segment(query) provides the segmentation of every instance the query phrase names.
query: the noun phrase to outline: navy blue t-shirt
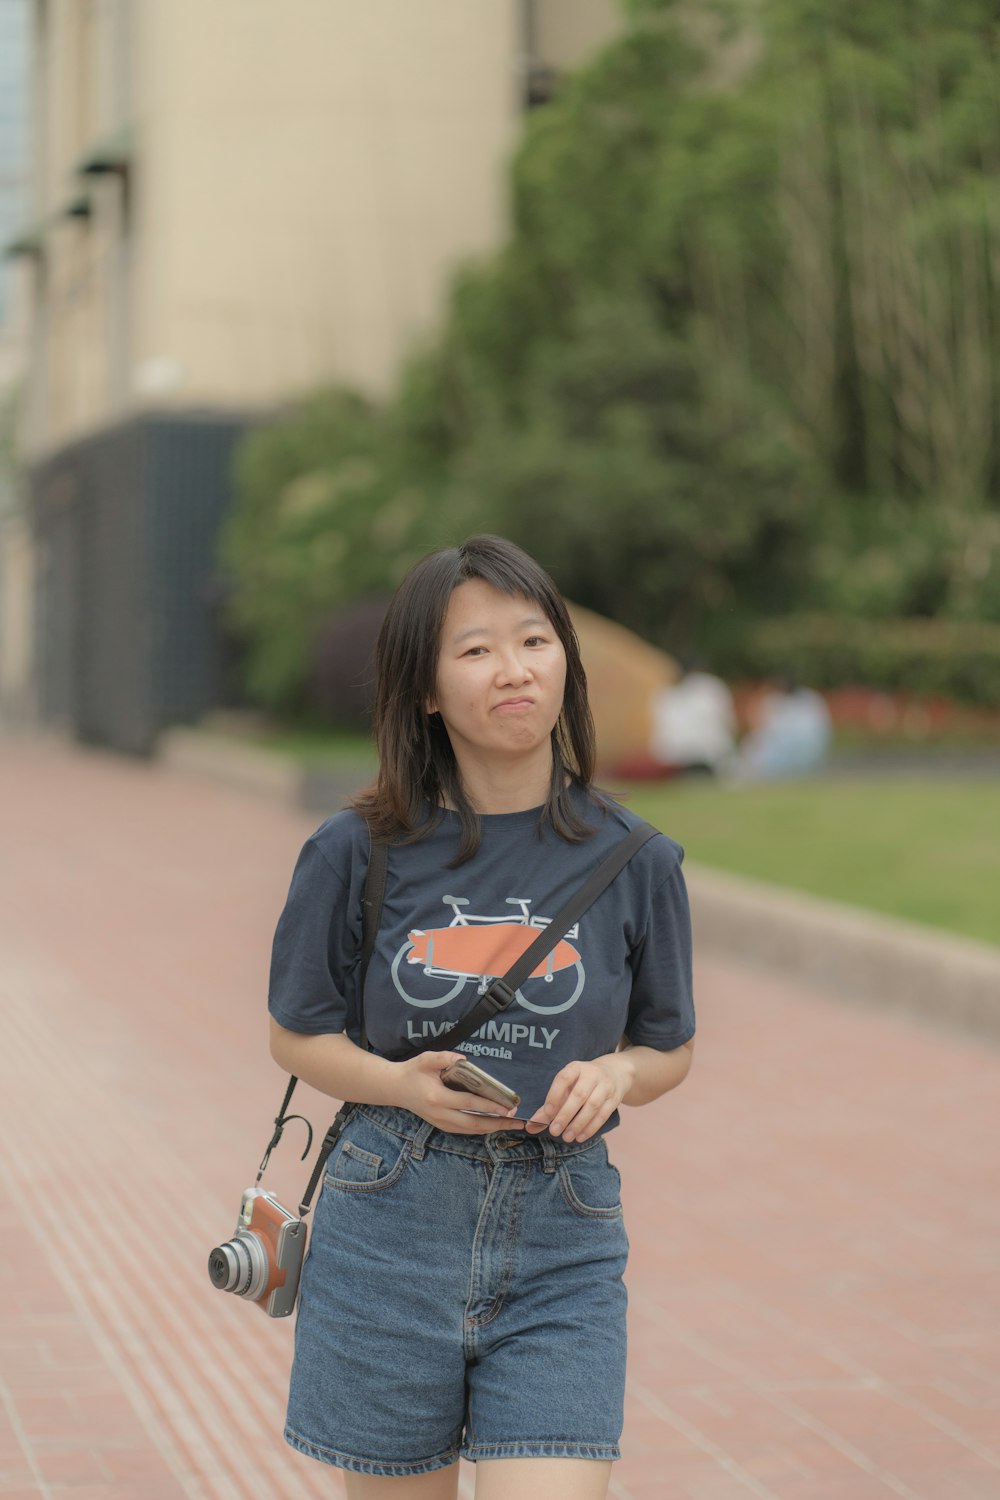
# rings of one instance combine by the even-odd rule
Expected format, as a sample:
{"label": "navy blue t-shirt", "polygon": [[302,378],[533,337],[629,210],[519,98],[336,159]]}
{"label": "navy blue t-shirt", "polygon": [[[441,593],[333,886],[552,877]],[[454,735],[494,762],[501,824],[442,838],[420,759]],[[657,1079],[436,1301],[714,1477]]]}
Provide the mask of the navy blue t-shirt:
{"label": "navy blue t-shirt", "polygon": [[[421,841],[389,847],[383,918],[368,973],[364,1011],[370,1045],[381,1056],[400,1057],[459,1022],[478,1001],[481,984],[503,973],[640,818],[613,802],[604,810],[576,789],[573,795],[595,833],[582,843],[569,843],[539,821],[538,809],[481,817],[482,845],[468,862],[449,870],[459,844],[459,816],[448,811]],[[614,1051],[624,1034],[634,1044],[672,1051],[694,1036],[690,919],[680,846],[661,833],[647,842],[519,991],[514,1004],[457,1047],[520,1094],[519,1118],[529,1118],[544,1101],[554,1075],[571,1060],[589,1060]],[[274,939],[268,1009],[281,1026],[304,1034],[345,1032],[359,1040],[357,980],[361,945],[361,901],[370,848],[367,825],[350,809],[325,821],[301,851]]]}

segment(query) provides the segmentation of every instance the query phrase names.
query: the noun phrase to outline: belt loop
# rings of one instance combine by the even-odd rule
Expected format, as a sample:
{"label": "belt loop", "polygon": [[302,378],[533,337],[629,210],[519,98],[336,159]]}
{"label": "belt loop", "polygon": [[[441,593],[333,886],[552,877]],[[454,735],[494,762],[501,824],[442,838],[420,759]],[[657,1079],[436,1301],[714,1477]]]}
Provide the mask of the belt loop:
{"label": "belt loop", "polygon": [[543,1158],[542,1165],[543,1172],[550,1174],[555,1172],[558,1160],[558,1156],[553,1138],[546,1132],[541,1133],[537,1138],[541,1144]]}
{"label": "belt loop", "polygon": [[422,1121],[419,1127],[411,1138],[411,1158],[416,1161],[422,1160],[425,1154],[427,1141],[434,1128],[430,1122]]}

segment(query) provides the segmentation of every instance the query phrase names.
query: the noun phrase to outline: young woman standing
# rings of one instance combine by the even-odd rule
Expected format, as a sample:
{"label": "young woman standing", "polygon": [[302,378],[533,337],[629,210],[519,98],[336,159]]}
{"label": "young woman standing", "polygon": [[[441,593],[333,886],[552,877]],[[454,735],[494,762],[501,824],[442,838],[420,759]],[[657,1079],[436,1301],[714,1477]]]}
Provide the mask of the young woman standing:
{"label": "young woman standing", "polygon": [[[476,975],[506,972],[505,947],[526,922],[541,928],[639,820],[593,788],[594,733],[575,633],[553,581],[527,554],[502,538],[483,536],[423,559],[404,580],[390,605],[378,644],[375,728],[380,764],[376,786],[318,829],[300,855],[275,937],[269,998],[273,1056],[281,1066],[332,1097],[358,1102],[329,1160],[301,1285],[286,1437],[300,1451],[344,1470],[348,1500],[455,1500],[460,1455],[476,1462],[476,1500],[603,1500],[619,1449],[625,1384],[626,1238],[617,1176],[604,1143],[622,1105],[646,1105],[682,1082],[690,1066],[694,1027],[689,916],[678,845],[659,834],[641,848],[504,1012],[455,1052],[414,1052],[476,1005]],[[361,1049],[358,983],[362,897],[372,840],[388,843],[387,881],[380,929],[366,978],[364,1014],[370,1051]],[[468,1054],[522,1099],[510,1114],[440,1081],[446,1065]]]}

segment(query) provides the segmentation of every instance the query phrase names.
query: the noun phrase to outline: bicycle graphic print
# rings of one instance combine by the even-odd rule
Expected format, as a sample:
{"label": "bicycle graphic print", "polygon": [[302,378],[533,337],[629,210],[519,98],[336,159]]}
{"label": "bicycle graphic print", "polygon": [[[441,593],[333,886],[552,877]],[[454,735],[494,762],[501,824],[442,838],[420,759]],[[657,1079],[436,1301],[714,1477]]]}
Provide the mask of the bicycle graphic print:
{"label": "bicycle graphic print", "polygon": [[[506,904],[520,908],[520,915],[476,915],[463,910],[470,904],[467,899],[445,894],[441,901],[452,909],[452,920],[444,927],[411,930],[392,961],[391,974],[396,990],[409,1005],[426,1009],[438,1009],[456,996],[469,981],[476,984],[480,995],[521,956],[550,919],[529,914],[530,898],[506,897]],[[578,937],[578,923],[573,926],[516,992],[517,1001],[527,1010],[544,1017],[569,1010],[578,1000],[586,980],[581,954],[567,939]],[[424,977],[443,981],[445,989],[439,994],[416,994],[405,983],[407,966],[419,966]]]}

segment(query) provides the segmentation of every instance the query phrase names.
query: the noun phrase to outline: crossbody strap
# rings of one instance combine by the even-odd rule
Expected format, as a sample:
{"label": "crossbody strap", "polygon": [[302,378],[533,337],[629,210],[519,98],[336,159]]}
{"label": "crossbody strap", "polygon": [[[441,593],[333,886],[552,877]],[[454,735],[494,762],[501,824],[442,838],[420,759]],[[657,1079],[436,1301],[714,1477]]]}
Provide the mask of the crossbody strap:
{"label": "crossbody strap", "polygon": [[414,1051],[453,1050],[456,1044],[469,1038],[479,1027],[503,1012],[513,1003],[519,987],[612,882],[636,852],[659,831],[650,825],[641,824],[622,840],[593,872],[583,886],[571,897],[503,976],[493,980],[472,1011],[452,1028]]}

